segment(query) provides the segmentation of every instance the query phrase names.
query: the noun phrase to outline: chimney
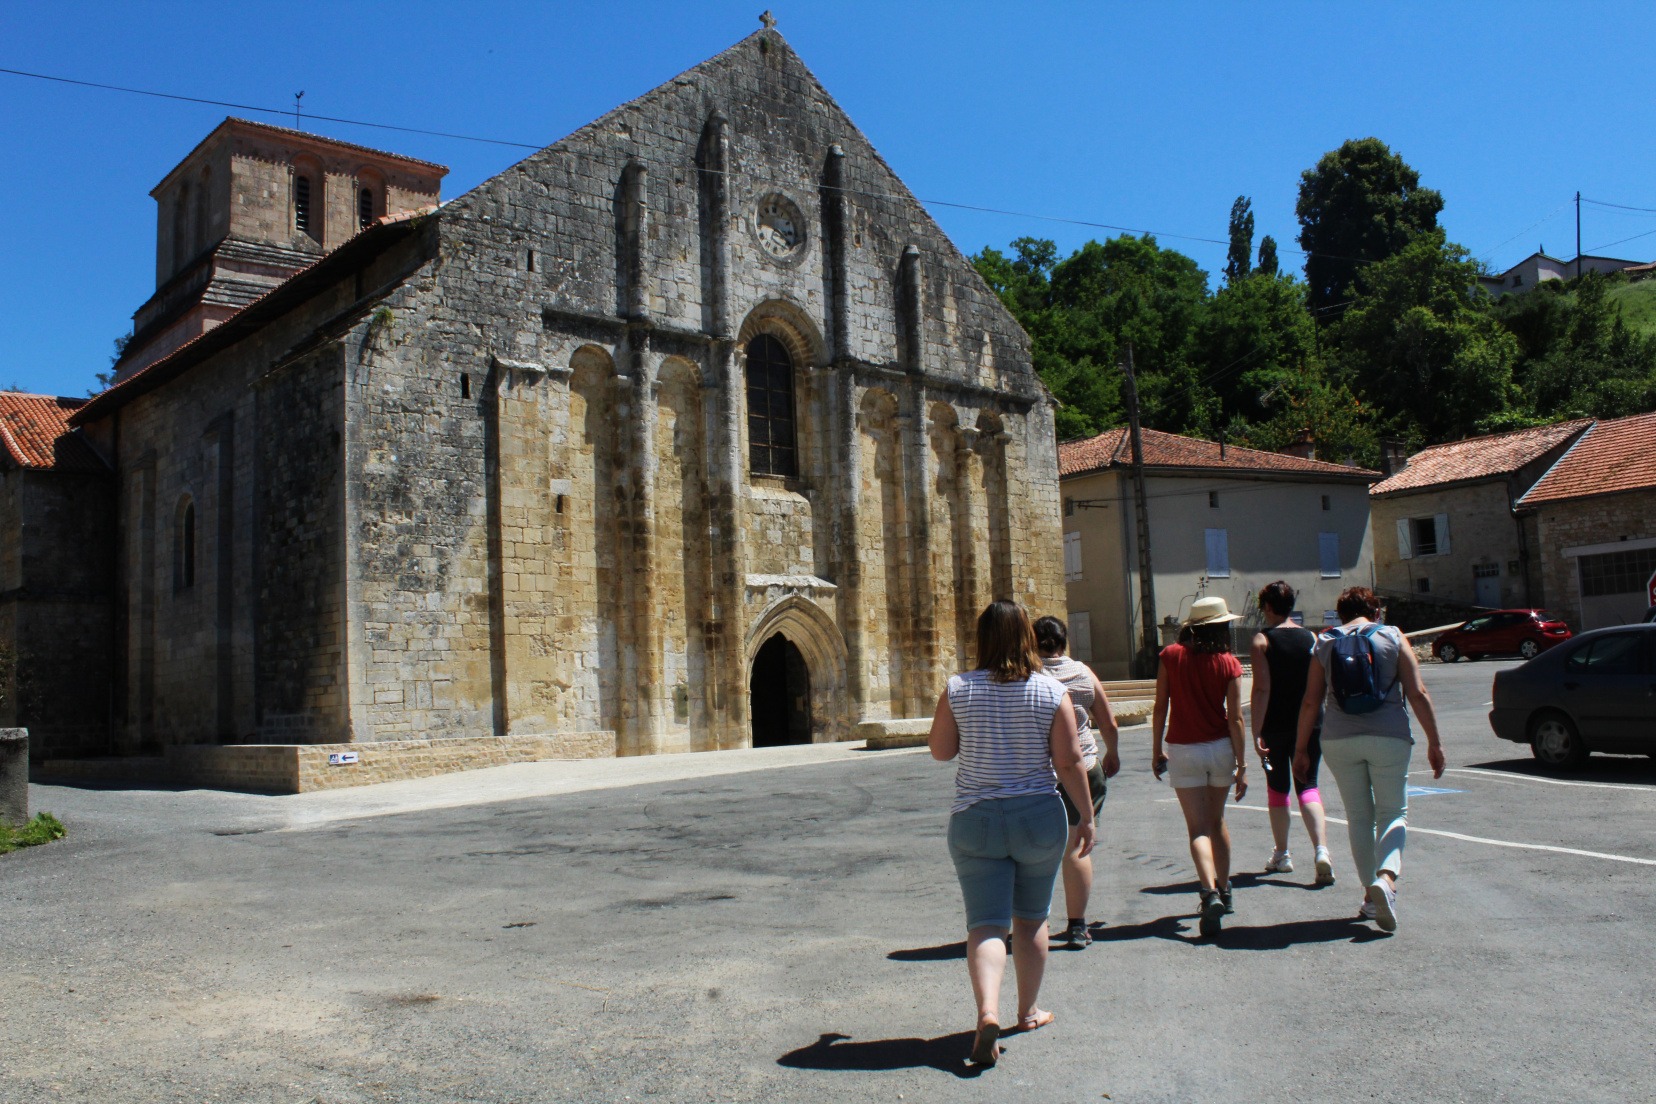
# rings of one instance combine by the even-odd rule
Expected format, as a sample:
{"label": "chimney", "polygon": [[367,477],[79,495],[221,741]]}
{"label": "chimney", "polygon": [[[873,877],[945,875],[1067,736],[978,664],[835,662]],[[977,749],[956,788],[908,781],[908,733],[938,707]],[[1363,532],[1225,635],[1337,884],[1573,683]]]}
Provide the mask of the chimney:
{"label": "chimney", "polygon": [[1316,459],[1315,441],[1311,432],[1308,428],[1300,431],[1289,445],[1282,449],[1282,453],[1309,460]]}
{"label": "chimney", "polygon": [[1381,449],[1381,471],[1384,476],[1389,477],[1403,470],[1407,465],[1406,443],[1401,438],[1382,438],[1380,443]]}

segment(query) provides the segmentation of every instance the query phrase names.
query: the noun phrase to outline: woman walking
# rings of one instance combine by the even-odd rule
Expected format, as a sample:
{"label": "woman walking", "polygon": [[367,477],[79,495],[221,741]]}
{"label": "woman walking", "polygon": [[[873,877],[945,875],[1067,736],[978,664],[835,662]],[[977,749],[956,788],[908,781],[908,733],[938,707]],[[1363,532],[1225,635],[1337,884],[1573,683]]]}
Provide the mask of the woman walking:
{"label": "woman walking", "polygon": [[[1067,656],[1067,625],[1057,617],[1045,616],[1034,622],[1034,631],[1046,673],[1066,685],[1075,715],[1091,800],[1090,818],[1095,828],[1107,791],[1107,779],[1119,772],[1118,728],[1102,685],[1090,667]],[[1071,828],[1061,869],[1068,923],[1062,937],[1071,949],[1083,949],[1093,942],[1086,919],[1093,881],[1092,857],[1079,854],[1081,812],[1062,788],[1059,792]]]}
{"label": "woman walking", "polygon": [[1236,619],[1222,597],[1207,597],[1194,602],[1179,641],[1161,651],[1153,710],[1153,770],[1158,781],[1168,771],[1185,819],[1200,888],[1199,930],[1203,936],[1216,936],[1221,929],[1223,915],[1233,911],[1229,881],[1231,848],[1223,813],[1231,785],[1239,802],[1247,791],[1240,688],[1241,666],[1231,650],[1230,623]]}
{"label": "woman walking", "polygon": [[[951,678],[937,705],[928,741],[932,756],[942,762],[959,757],[947,839],[966,907],[968,969],[978,1011],[971,1061],[980,1067],[994,1065],[999,1056],[999,999],[1010,931],[1017,986],[1017,1031],[1036,1030],[1055,1018],[1036,1003],[1048,953],[1047,921],[1055,878],[1065,850],[1066,819],[1057,788],[1060,781],[1078,808],[1090,802],[1075,717],[1062,684],[1044,673],[1030,620],[1020,605],[1000,599],[985,609],[977,623],[977,668]],[[1091,852],[1096,832],[1090,821],[1080,825],[1078,850],[1083,857]]]}
{"label": "woman walking", "polygon": [[1275,850],[1265,868],[1265,873],[1288,873],[1294,870],[1289,848],[1290,790],[1297,791],[1302,818],[1314,849],[1315,885],[1332,885],[1335,879],[1326,838],[1326,819],[1318,788],[1317,772],[1321,754],[1317,727],[1309,740],[1309,768],[1296,776],[1293,765],[1299,714],[1317,635],[1289,621],[1297,597],[1291,585],[1279,579],[1259,591],[1258,605],[1266,627],[1254,636],[1251,648],[1253,682],[1250,717],[1255,745],[1264,767],[1268,788],[1267,803]]}
{"label": "woman walking", "polygon": [[1328,629],[1317,641],[1299,717],[1295,763],[1296,776],[1307,777],[1311,767],[1310,741],[1320,713],[1322,757],[1334,774],[1344,804],[1354,866],[1366,889],[1359,915],[1389,932],[1397,929],[1397,887],[1406,839],[1407,779],[1414,742],[1405,701],[1427,735],[1429,764],[1438,778],[1446,765],[1431,701],[1422,683],[1418,661],[1400,631],[1378,623],[1379,605],[1370,589],[1356,586],[1340,593],[1336,608],[1343,625]]}

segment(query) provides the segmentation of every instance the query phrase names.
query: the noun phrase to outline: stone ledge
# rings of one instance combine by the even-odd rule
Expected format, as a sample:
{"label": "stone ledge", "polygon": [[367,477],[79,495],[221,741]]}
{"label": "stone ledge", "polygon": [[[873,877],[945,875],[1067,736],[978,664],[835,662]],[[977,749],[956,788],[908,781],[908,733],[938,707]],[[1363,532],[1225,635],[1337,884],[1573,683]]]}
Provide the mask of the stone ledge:
{"label": "stone ledge", "polygon": [[868,750],[879,750],[925,746],[930,729],[931,719],[928,717],[863,721],[854,728],[854,738],[865,739]]}
{"label": "stone ledge", "polygon": [[[53,760],[42,764],[35,772],[35,781],[157,783],[283,794],[301,793],[425,777],[521,762],[608,758],[616,755],[615,736],[609,730],[558,734],[474,737],[321,744],[174,745],[165,749],[162,757]],[[330,756],[355,755],[356,762],[330,762]]]}

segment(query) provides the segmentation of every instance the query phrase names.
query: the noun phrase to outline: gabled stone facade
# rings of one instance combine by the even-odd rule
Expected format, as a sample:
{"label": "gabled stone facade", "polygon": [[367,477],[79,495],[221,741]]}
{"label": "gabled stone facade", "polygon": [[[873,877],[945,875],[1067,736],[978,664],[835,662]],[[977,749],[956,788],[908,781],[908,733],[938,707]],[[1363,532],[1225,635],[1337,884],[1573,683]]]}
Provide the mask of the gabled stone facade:
{"label": "gabled stone facade", "polygon": [[[859,720],[927,715],[948,674],[968,664],[974,616],[995,595],[1064,613],[1053,401],[1032,370],[1026,335],[778,34],[767,28],[428,214],[376,225],[201,339],[124,380],[76,416],[115,462],[121,506],[118,749],[217,741],[315,743],[519,736],[573,752],[630,754],[848,738]],[[180,511],[194,507],[194,576],[183,586]]]}

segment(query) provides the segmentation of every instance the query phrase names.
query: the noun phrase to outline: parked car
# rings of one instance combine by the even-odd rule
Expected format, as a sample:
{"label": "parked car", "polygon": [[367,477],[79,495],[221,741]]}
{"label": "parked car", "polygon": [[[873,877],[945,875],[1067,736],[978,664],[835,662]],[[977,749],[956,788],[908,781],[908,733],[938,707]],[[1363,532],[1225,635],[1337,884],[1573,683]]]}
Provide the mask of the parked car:
{"label": "parked car", "polygon": [[1594,751],[1656,755],[1656,624],[1637,624],[1586,632],[1522,665],[1495,673],[1489,722],[1498,738],[1529,744],[1537,761],[1547,768],[1566,769],[1578,766]]}
{"label": "parked car", "polygon": [[1571,638],[1571,632],[1563,620],[1551,612],[1541,609],[1496,610],[1471,619],[1439,636],[1433,644],[1433,654],[1443,662],[1452,663],[1463,657],[1470,659],[1490,655],[1516,655],[1530,659]]}

